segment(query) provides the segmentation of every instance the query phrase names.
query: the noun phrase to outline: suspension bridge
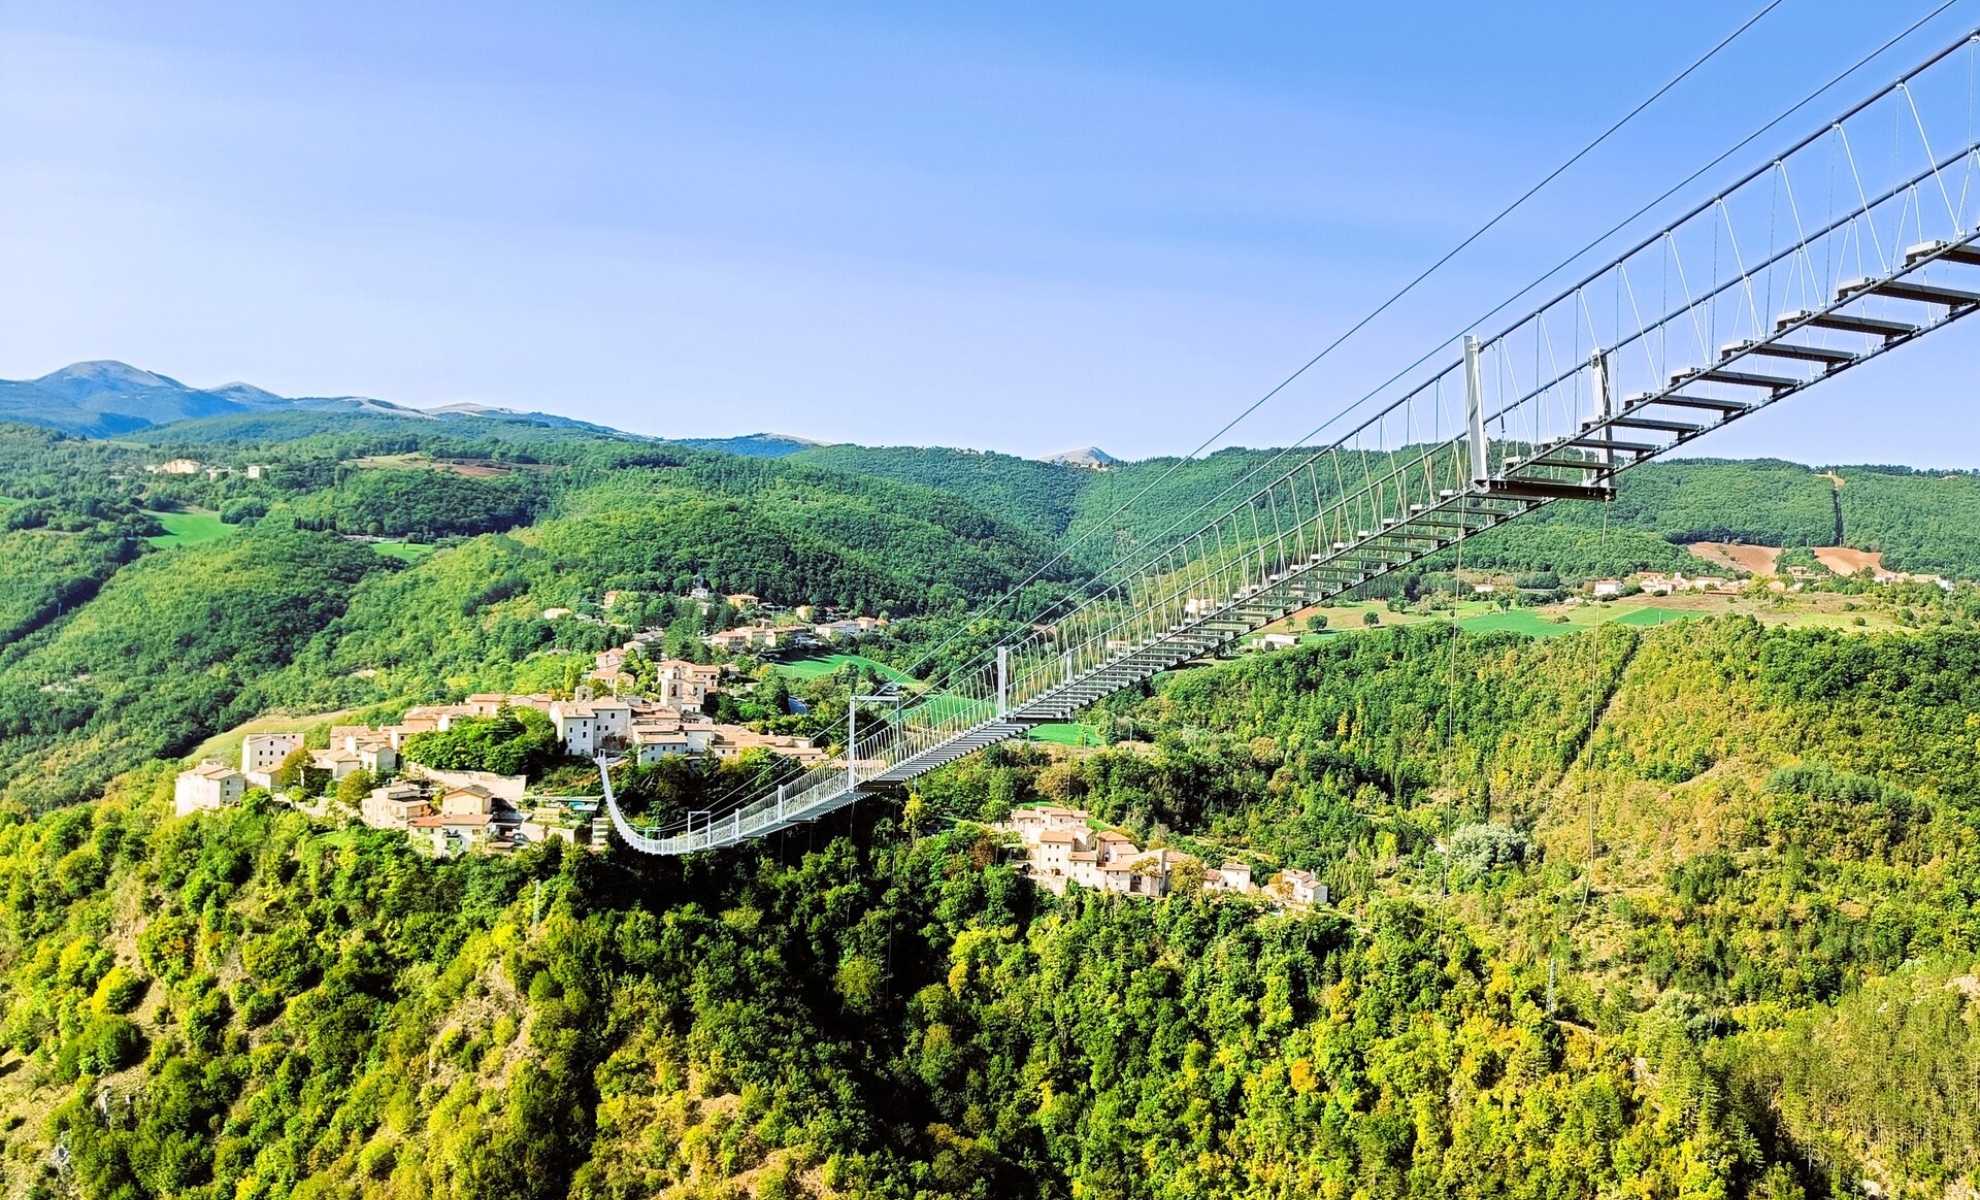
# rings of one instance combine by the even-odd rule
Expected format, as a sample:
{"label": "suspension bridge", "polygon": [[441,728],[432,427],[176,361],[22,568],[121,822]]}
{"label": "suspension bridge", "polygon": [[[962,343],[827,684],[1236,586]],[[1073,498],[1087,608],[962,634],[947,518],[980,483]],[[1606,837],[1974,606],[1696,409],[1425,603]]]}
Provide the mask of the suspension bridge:
{"label": "suspension bridge", "polygon": [[1370,395],[1361,424],[1328,446],[1285,451],[1198,511],[1218,513],[1167,545],[1135,550],[1022,623],[1023,630],[948,677],[881,697],[854,697],[842,756],[671,831],[638,829],[620,810],[604,768],[607,811],[621,838],[640,852],[676,856],[726,847],[808,822],[1082,708],[1296,612],[1412,565],[1554,502],[1613,500],[1621,474],[1980,311],[1980,143],[1974,135],[1977,30],[1875,92],[1495,334],[1464,337],[1444,366]]}

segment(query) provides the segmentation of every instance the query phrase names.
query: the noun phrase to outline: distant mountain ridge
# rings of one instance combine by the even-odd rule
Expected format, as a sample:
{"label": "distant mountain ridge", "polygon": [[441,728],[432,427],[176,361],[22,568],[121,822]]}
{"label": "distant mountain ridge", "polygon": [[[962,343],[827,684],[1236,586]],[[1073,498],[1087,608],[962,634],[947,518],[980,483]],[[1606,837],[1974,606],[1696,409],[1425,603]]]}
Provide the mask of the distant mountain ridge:
{"label": "distant mountain ridge", "polygon": [[665,439],[672,443],[694,449],[726,453],[749,457],[782,458],[808,450],[835,445],[827,442],[795,436],[766,432],[722,438]]}
{"label": "distant mountain ridge", "polygon": [[115,437],[181,421],[256,413],[305,412],[366,413],[422,420],[444,420],[468,417],[580,428],[618,435],[619,431],[553,414],[463,403],[420,409],[365,397],[285,397],[240,381],[209,388],[195,388],[172,378],[113,360],[79,362],[33,380],[0,381],[0,419],[47,427],[83,437]]}

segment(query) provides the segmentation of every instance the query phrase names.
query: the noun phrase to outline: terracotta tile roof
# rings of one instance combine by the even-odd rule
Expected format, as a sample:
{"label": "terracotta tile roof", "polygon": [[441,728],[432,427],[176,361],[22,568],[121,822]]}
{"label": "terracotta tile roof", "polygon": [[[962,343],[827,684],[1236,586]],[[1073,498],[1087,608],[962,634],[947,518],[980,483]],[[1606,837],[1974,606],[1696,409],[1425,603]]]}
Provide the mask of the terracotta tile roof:
{"label": "terracotta tile roof", "polygon": [[409,822],[410,826],[422,828],[468,826],[478,826],[487,824],[493,819],[487,814],[437,814],[428,816],[414,818]]}

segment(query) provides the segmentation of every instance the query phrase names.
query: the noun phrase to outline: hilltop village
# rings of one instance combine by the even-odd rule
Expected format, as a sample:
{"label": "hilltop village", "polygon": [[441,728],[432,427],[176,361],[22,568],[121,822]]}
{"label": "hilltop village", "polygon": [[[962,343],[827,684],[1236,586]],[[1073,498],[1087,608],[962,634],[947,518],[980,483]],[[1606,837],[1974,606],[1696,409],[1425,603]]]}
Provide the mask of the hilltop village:
{"label": "hilltop village", "polygon": [[[251,789],[283,793],[317,815],[353,817],[374,828],[401,832],[420,850],[443,858],[469,852],[503,853],[554,838],[588,850],[602,847],[601,796],[546,793],[528,771],[508,773],[450,765],[444,736],[534,725],[550,743],[549,759],[590,761],[602,756],[647,766],[671,757],[700,767],[771,754],[805,769],[825,761],[831,753],[813,738],[760,731],[737,721],[717,720],[722,698],[755,691],[759,681],[745,673],[736,655],[847,644],[885,629],[886,618],[780,608],[747,593],[715,597],[698,584],[689,597],[711,609],[718,601],[751,622],[702,638],[713,662],[656,657],[661,631],[644,630],[623,644],[598,653],[582,683],[565,694],[476,693],[454,703],[411,706],[396,723],[332,726],[314,741],[304,728],[255,731],[242,736],[237,760],[205,759],[176,776],[175,808],[180,816],[240,805]],[[542,616],[552,621],[573,615],[569,609],[549,609]]]}

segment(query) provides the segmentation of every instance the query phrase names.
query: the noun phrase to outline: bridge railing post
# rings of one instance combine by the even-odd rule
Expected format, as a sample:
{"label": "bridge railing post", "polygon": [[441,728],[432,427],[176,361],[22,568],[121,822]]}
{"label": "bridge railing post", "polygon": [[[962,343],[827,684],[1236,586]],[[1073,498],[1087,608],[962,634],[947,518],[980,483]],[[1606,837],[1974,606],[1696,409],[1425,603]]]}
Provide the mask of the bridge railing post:
{"label": "bridge railing post", "polygon": [[1476,486],[1482,487],[1489,481],[1490,473],[1484,420],[1481,369],[1481,348],[1478,339],[1472,335],[1465,335],[1463,342],[1468,441],[1468,451],[1471,481]]}
{"label": "bridge railing post", "polygon": [[[1598,419],[1602,424],[1604,441],[1614,441],[1614,435],[1606,423],[1615,415],[1613,405],[1613,389],[1608,352],[1597,350],[1591,358],[1592,383]],[[1614,451],[1612,447],[1603,447],[1597,452],[1601,467],[1591,469],[1586,473],[1584,482],[1592,485],[1613,475]]]}

